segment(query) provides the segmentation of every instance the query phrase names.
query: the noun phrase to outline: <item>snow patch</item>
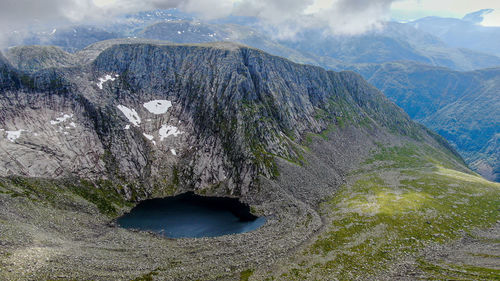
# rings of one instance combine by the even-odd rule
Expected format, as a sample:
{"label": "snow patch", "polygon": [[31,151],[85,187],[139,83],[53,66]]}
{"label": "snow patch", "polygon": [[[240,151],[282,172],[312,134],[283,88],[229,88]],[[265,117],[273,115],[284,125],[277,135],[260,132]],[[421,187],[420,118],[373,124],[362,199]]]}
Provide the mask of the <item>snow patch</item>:
{"label": "snow patch", "polygon": [[143,136],[149,140],[152,141],[153,145],[156,145],[156,142],[152,139],[154,139],[154,136],[152,135],[148,135],[150,134],[143,133]]}
{"label": "snow patch", "polygon": [[162,141],[166,138],[170,136],[174,136],[175,137],[184,132],[179,131],[177,127],[169,125],[162,125],[162,126],[159,131],[160,139],[160,141]]}
{"label": "snow patch", "polygon": [[72,121],[69,125],[74,128],[76,128],[76,124],[73,122]]}
{"label": "snow patch", "polygon": [[107,82],[108,81],[112,81],[116,80],[117,76],[118,77],[120,76],[117,74],[114,75],[114,78],[112,75],[108,74],[104,76],[106,77],[100,78],[99,77],[99,82],[95,84],[102,90],[103,88],[103,83]]}
{"label": "snow patch", "polygon": [[56,125],[64,122],[73,117],[73,114],[60,114],[62,115],[61,117],[57,117],[56,120],[51,120],[50,123],[52,125]]}
{"label": "snow patch", "polygon": [[130,125],[128,123],[124,128],[124,130],[129,130],[130,129]]}
{"label": "snow patch", "polygon": [[161,114],[165,114],[172,105],[171,101],[165,100],[154,100],[143,104],[144,107],[150,112],[157,115]]}
{"label": "snow patch", "polygon": [[135,109],[131,109],[127,107],[122,105],[118,105],[117,108],[125,115],[129,122],[133,124],[134,126],[138,127],[141,122],[141,120]]}
{"label": "snow patch", "polygon": [[176,150],[174,149],[169,150],[171,151],[171,152],[174,156],[177,155]]}
{"label": "snow patch", "polygon": [[14,131],[6,131],[7,135],[7,139],[12,142],[16,142],[14,141],[20,137],[22,132],[26,130],[21,129],[20,130]]}

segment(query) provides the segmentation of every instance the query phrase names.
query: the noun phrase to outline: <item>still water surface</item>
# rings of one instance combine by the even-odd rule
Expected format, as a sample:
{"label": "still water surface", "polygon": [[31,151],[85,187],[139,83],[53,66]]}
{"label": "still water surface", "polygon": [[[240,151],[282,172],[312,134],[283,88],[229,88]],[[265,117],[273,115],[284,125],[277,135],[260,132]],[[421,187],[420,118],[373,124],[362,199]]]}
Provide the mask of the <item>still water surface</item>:
{"label": "still water surface", "polygon": [[178,196],[159,199],[152,199],[141,202],[128,213],[119,218],[117,221],[120,226],[126,228],[152,231],[171,238],[192,237],[212,237],[230,234],[249,232],[258,228],[265,223],[265,217],[256,217],[250,213],[248,206],[241,203],[236,199],[198,196],[193,193],[186,193]]}

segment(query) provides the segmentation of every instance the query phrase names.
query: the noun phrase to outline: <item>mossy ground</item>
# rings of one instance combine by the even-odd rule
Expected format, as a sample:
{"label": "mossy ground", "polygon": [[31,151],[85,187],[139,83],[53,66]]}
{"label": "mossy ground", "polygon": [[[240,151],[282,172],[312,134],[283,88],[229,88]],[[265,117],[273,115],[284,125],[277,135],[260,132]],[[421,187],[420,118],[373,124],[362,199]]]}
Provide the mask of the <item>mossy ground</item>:
{"label": "mossy ground", "polygon": [[[474,229],[493,225],[500,217],[500,184],[487,181],[480,177],[463,169],[459,170],[460,166],[454,157],[427,146],[407,144],[399,147],[379,147],[378,153],[364,163],[360,169],[351,175],[349,182],[332,198],[321,205],[320,209],[327,221],[327,230],[315,239],[311,244],[298,254],[294,266],[275,275],[270,279],[301,280],[305,279],[320,280],[324,278],[342,280],[369,279],[375,276],[384,276],[391,266],[405,259],[414,259],[420,250],[431,244],[449,242]],[[438,280],[452,278],[459,280],[498,280],[499,270],[463,264],[436,264],[422,259],[418,264],[418,269],[426,278]]]}
{"label": "mossy ground", "polygon": [[80,197],[95,205],[102,214],[112,217],[116,216],[123,207],[131,207],[133,204],[124,200],[122,196],[116,191],[121,186],[114,186],[110,181],[104,180],[99,180],[92,182],[82,179],[66,180],[56,180],[37,178],[11,177],[7,178],[0,178],[0,192],[9,194],[13,197],[23,196],[33,201],[46,202],[57,208],[72,208],[71,204],[75,201],[75,197]]}

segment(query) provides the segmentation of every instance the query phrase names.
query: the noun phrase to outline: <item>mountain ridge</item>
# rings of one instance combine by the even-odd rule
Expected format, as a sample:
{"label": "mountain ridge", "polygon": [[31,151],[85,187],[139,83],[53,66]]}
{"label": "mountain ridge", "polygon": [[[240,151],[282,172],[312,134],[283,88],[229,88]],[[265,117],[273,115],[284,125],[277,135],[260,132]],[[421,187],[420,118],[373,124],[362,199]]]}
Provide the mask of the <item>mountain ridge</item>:
{"label": "mountain ridge", "polygon": [[[360,76],[351,72],[328,72],[320,68],[296,64],[281,58],[270,56],[258,50],[227,43],[216,43],[207,45],[176,45],[118,44],[106,49],[90,64],[83,67],[83,75],[76,79],[72,78],[79,68],[58,69],[42,71],[35,74],[37,81],[76,94],[76,98],[85,111],[90,110],[92,118],[84,122],[95,123],[97,136],[92,137],[95,141],[109,144],[95,146],[111,153],[110,158],[94,167],[109,169],[115,169],[117,165],[130,172],[115,172],[126,178],[125,174],[134,174],[140,177],[135,180],[143,181],[147,178],[153,178],[150,171],[151,159],[138,155],[152,153],[156,150],[147,140],[139,141],[142,148],[136,152],[136,158],[127,157],[131,163],[120,163],[123,156],[120,151],[129,149],[109,138],[112,131],[120,135],[127,131],[119,132],[113,122],[122,123],[115,99],[125,98],[126,107],[138,109],[137,99],[145,101],[142,93],[153,96],[163,91],[174,104],[175,119],[186,121],[196,137],[211,131],[206,137],[210,138],[219,131],[220,126],[240,130],[237,136],[246,136],[245,139],[235,138],[226,130],[214,144],[216,152],[192,151],[190,161],[195,167],[179,171],[195,181],[183,183],[188,186],[205,187],[221,183],[219,170],[210,171],[206,165],[218,157],[223,157],[218,161],[231,171],[233,166],[249,170],[229,173],[236,178],[228,177],[229,186],[244,184],[238,188],[248,189],[251,181],[261,172],[270,177],[275,169],[267,153],[275,154],[296,161],[299,157],[293,146],[285,145],[290,139],[300,138],[306,129],[316,134],[326,129],[328,123],[336,120],[324,117],[317,119],[311,117],[316,110],[325,110],[341,119],[349,115],[348,105],[357,107],[360,115],[349,116],[353,122],[376,122],[397,132],[411,133],[417,129],[405,114],[364,81]],[[270,118],[280,121],[257,130],[242,124],[258,122],[258,118]],[[100,80],[106,72],[115,75],[107,84],[116,86],[99,88],[88,82]],[[202,84],[185,84],[187,80],[176,80],[179,75],[197,81],[207,80]],[[278,94],[279,89],[296,92],[297,97]],[[203,103],[205,99],[221,100],[222,104]],[[237,159],[252,159],[257,164],[244,164]],[[105,116],[113,106],[116,113],[111,119]],[[309,89],[313,85],[327,85],[316,89],[313,96]],[[338,100],[339,104],[329,104],[329,96]],[[288,107],[287,102],[300,103],[300,107]],[[218,69],[224,73],[225,78],[217,78]],[[147,124],[145,129],[144,134],[153,133]],[[288,70],[279,75],[275,68]],[[233,151],[229,146],[229,142],[239,148]],[[229,97],[225,92],[228,87],[232,89]],[[212,143],[203,137],[197,141]],[[184,145],[175,150],[189,150]],[[220,84],[217,79],[232,82]],[[391,112],[395,112],[391,118],[384,117]],[[131,129],[135,139],[139,133]],[[135,158],[142,159],[143,163],[135,162]],[[249,113],[230,113],[235,110]],[[216,64],[216,69],[205,67]],[[194,73],[194,65],[200,68]],[[158,124],[154,124],[155,129],[160,129]],[[252,145],[253,139],[260,141]],[[350,93],[364,93],[361,95],[354,95]],[[286,74],[288,81],[282,80]],[[205,93],[202,97],[197,91]],[[148,61],[152,57],[157,61]],[[146,78],[143,73],[150,73]],[[185,56],[191,59],[181,59]],[[138,165],[139,169],[131,167]]]}

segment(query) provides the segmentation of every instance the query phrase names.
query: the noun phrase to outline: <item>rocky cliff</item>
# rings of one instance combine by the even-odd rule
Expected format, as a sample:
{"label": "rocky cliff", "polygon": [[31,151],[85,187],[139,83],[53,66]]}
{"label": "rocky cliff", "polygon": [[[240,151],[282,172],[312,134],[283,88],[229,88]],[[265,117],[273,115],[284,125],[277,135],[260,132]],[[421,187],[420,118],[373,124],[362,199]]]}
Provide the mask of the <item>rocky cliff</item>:
{"label": "rocky cliff", "polygon": [[419,138],[424,134],[404,113],[354,72],[329,72],[317,67],[301,65],[240,45],[214,43],[210,45],[193,45],[117,44],[105,50],[91,64],[70,68],[53,68],[42,70],[26,79],[17,91],[5,91],[1,98],[2,110],[2,157],[9,160],[1,162],[0,171],[2,176],[17,175],[32,177],[64,177],[75,176],[94,179],[107,179],[120,184],[116,187],[129,198],[145,198],[164,191],[179,188],[223,194],[242,195],[256,188],[259,174],[271,179],[280,174],[273,158],[278,157],[300,164],[304,148],[300,144],[306,133],[320,133],[332,125],[348,122],[368,127],[383,127],[391,131]]}

